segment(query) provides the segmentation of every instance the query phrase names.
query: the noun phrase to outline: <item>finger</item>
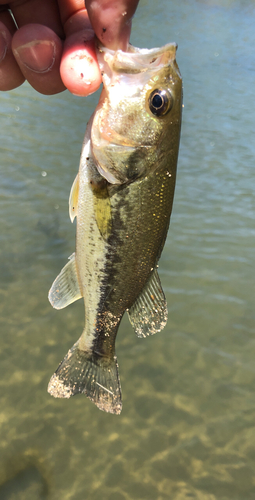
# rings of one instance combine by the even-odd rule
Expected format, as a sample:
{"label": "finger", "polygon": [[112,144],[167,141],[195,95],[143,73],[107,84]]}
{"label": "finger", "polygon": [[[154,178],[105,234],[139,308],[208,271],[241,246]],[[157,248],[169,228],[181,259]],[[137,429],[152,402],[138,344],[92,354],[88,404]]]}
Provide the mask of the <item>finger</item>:
{"label": "finger", "polygon": [[99,87],[101,83],[101,74],[98,66],[95,49],[94,32],[92,31],[82,32],[71,35],[65,42],[63,54],[60,68],[60,72],[62,80],[70,92],[76,95],[85,96],[95,92]]}
{"label": "finger", "polygon": [[102,0],[98,1],[92,0],[86,0],[86,5],[92,26],[99,40],[107,47],[114,50],[120,49],[125,51],[129,41],[131,29],[131,20],[137,7],[139,0]]}
{"label": "finger", "polygon": [[77,14],[81,11],[85,11],[85,1],[83,0],[58,0],[58,3],[61,20],[64,27],[65,32],[67,35],[67,31],[66,24],[73,15]]}
{"label": "finger", "polygon": [[98,65],[95,48],[94,35],[87,13],[86,9],[82,8],[71,16],[67,17],[70,12],[67,9],[63,18],[64,27],[67,37],[64,44],[64,48],[60,68],[60,72],[62,80],[69,91],[76,95],[85,96],[95,92],[99,87],[101,83],[101,74]]}
{"label": "finger", "polygon": [[[21,85],[24,81],[24,77],[13,55],[11,45],[12,41],[12,37],[10,32],[4,24],[0,21],[0,91],[4,91],[11,90]],[[11,24],[9,24],[9,25],[11,29]]]}
{"label": "finger", "polygon": [[12,49],[17,62],[22,73],[34,89],[43,94],[50,95],[63,91],[65,87],[61,79],[59,71],[60,63],[62,52],[62,43],[56,33],[49,28],[40,24],[30,24],[20,28],[13,36]]}
{"label": "finger", "polygon": [[[4,60],[0,66],[0,89],[7,90],[19,86],[26,78],[37,91],[46,94],[58,93],[66,88],[61,80],[59,70],[60,61],[59,52],[62,52],[62,45],[59,39],[48,32],[44,33],[42,25],[35,33],[35,25],[26,25],[32,22],[47,26],[52,29],[55,33],[64,39],[64,34],[58,8],[57,0],[16,0],[9,3],[8,7],[11,9],[17,25],[21,27],[25,26],[15,34],[12,47],[15,51],[15,58],[12,54],[10,49],[11,41],[9,36],[3,34],[0,43],[3,44],[7,36],[8,48]],[[0,8],[0,19],[9,30],[12,35],[16,32],[16,26],[10,14],[6,9],[7,4]],[[4,0],[0,0],[0,4],[3,4]]]}

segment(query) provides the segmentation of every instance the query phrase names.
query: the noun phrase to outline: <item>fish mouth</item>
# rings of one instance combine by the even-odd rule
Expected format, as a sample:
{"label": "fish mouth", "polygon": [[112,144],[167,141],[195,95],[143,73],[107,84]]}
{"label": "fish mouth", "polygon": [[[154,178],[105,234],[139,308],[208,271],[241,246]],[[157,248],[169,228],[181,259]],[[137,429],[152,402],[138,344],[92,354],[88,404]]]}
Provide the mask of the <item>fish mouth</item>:
{"label": "fish mouth", "polygon": [[116,153],[125,151],[131,153],[136,149],[142,146],[136,142],[126,138],[120,134],[109,128],[101,130],[101,131],[94,130],[92,136],[92,150],[96,151],[101,149],[101,151],[106,150],[112,149]]}
{"label": "fish mouth", "polygon": [[140,144],[130,139],[125,138],[124,136],[115,131],[109,127],[104,127],[102,131],[99,132],[100,138],[100,142],[103,141],[105,145],[108,143],[110,143],[112,147],[117,146],[123,146],[132,149],[134,149],[140,146]]}
{"label": "fish mouth", "polygon": [[[110,184],[120,184],[124,181],[121,174],[120,177],[113,167],[111,160],[113,156],[120,157],[132,155],[136,149],[141,145],[138,143],[114,130],[110,125],[103,106],[96,112],[92,125],[91,134],[91,148],[97,170]],[[104,102],[104,97],[101,101]]]}
{"label": "fish mouth", "polygon": [[120,146],[125,147],[136,148],[140,146],[140,144],[130,138],[125,137],[124,135],[113,129],[109,122],[108,113],[109,115],[109,97],[107,89],[103,88],[100,98],[93,120],[92,124],[91,133],[92,145],[97,148],[103,148],[111,146]]}
{"label": "fish mouth", "polygon": [[105,47],[97,39],[97,55],[101,71],[104,71],[104,65],[106,61],[111,69],[112,70],[117,72],[136,73],[143,72],[150,68],[161,67],[174,61],[176,57],[177,43],[169,43],[162,47],[150,49],[140,49],[130,45],[128,47],[128,51],[124,52],[120,50],[114,51]]}
{"label": "fish mouth", "polygon": [[107,113],[102,107],[95,116],[92,128],[92,141],[96,147],[100,147],[119,146],[131,148],[135,149],[141,145],[137,142],[127,137],[113,129],[109,123]]}

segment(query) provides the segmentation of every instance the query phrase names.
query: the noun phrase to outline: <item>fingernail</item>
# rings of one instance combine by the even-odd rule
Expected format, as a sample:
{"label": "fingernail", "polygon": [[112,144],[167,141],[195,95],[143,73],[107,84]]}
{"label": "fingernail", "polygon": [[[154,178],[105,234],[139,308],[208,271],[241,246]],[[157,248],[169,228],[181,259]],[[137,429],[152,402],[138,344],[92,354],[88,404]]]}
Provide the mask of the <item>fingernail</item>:
{"label": "fingernail", "polygon": [[29,69],[37,73],[45,73],[49,71],[52,67],[55,61],[56,53],[56,47],[54,42],[37,40],[15,48],[14,53],[18,60]]}
{"label": "fingernail", "polygon": [[5,57],[7,50],[7,44],[5,39],[2,33],[0,31],[0,62],[2,62]]}

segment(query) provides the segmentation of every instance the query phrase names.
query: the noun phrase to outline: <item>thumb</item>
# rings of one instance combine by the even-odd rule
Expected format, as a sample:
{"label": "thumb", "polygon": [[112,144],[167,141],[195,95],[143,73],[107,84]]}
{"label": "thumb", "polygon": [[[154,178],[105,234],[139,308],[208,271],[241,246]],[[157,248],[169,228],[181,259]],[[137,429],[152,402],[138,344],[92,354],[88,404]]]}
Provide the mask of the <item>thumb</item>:
{"label": "thumb", "polygon": [[71,16],[65,24],[66,39],[64,45],[60,68],[61,79],[70,92],[76,95],[85,96],[95,92],[99,87],[102,81],[100,72],[97,61],[94,37],[94,32],[91,26],[86,9],[83,9]]}

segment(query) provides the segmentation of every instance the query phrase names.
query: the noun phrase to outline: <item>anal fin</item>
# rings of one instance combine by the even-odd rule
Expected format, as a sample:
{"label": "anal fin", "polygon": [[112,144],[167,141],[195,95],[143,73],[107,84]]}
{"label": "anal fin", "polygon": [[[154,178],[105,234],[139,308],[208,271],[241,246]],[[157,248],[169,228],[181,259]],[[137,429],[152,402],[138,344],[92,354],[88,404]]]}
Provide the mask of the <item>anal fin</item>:
{"label": "anal fin", "polygon": [[129,319],[138,337],[145,337],[156,333],[162,330],[166,324],[168,311],[165,297],[156,268],[152,273],[144,288],[128,312]]}
{"label": "anal fin", "polygon": [[74,253],[69,257],[69,261],[64,267],[53,283],[49,292],[48,298],[52,306],[56,309],[61,309],[67,306],[82,297],[77,275],[75,253]]}

